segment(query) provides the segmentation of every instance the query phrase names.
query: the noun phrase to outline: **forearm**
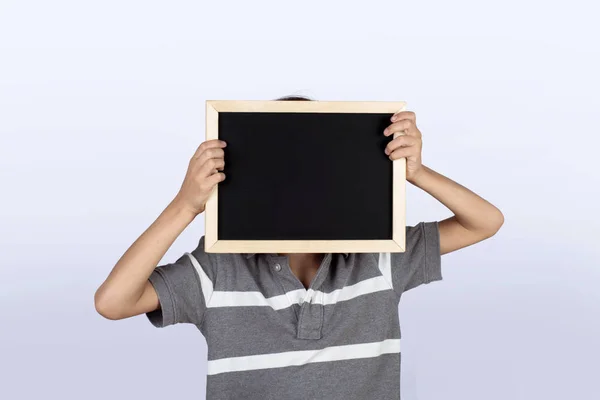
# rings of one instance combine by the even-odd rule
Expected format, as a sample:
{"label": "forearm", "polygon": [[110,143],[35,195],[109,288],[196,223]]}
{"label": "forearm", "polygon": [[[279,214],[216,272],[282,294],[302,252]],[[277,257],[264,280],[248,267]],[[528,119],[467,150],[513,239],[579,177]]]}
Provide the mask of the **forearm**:
{"label": "forearm", "polygon": [[466,229],[471,232],[478,232],[485,236],[492,236],[499,228],[503,222],[503,216],[499,209],[481,197],[465,187],[423,165],[418,173],[408,181],[428,193],[439,201],[454,213],[456,221]]}
{"label": "forearm", "polygon": [[112,310],[132,307],[141,297],[149,277],[167,251],[176,239],[195,218],[194,214],[174,200],[164,210],[152,224],[128,249],[118,261],[105,281],[96,292],[96,303],[102,303],[103,308]]}

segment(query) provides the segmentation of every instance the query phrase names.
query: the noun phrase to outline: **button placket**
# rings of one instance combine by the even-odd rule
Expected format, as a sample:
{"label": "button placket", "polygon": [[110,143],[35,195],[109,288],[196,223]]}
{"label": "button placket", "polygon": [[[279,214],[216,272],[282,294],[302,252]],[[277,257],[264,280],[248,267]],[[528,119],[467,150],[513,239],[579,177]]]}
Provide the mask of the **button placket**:
{"label": "button placket", "polygon": [[306,302],[310,303],[312,298],[313,298],[314,294],[315,293],[313,289],[309,288],[307,291],[307,292],[304,297],[300,299],[300,304],[302,304]]}
{"label": "button placket", "polygon": [[[299,289],[296,285],[298,281],[291,271],[288,264],[287,257],[285,256],[280,256],[273,254],[268,254],[268,263],[271,268],[276,279],[279,283],[283,293],[287,299],[290,307],[293,311],[297,322],[299,318],[299,314],[298,307],[295,307],[297,304],[287,293]],[[303,285],[300,289],[304,289]]]}
{"label": "button placket", "polygon": [[323,298],[321,295],[317,300],[317,291],[327,276],[332,258],[332,254],[330,253],[325,255],[322,263],[301,304],[300,308],[300,312],[297,329],[297,339],[320,339],[324,316],[324,311]]}

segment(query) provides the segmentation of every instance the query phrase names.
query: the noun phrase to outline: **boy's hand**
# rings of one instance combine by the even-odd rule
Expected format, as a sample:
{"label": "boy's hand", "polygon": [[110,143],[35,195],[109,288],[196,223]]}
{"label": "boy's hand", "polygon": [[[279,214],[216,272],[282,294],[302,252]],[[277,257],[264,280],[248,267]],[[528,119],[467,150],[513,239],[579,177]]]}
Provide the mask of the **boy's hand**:
{"label": "boy's hand", "polygon": [[386,147],[385,152],[392,161],[401,158],[406,158],[406,177],[410,182],[422,169],[421,157],[422,141],[422,135],[416,125],[416,116],[414,112],[408,111],[402,111],[393,115],[391,119],[392,123],[384,131],[384,136],[389,136],[395,133],[400,133],[400,135],[389,142]]}
{"label": "boy's hand", "polygon": [[176,202],[192,212],[196,216],[204,211],[207,200],[213,189],[217,184],[225,179],[225,174],[219,171],[223,170],[224,166],[224,148],[226,144],[223,140],[214,139],[202,143],[191,158],[188,169],[180,190],[175,199]]}

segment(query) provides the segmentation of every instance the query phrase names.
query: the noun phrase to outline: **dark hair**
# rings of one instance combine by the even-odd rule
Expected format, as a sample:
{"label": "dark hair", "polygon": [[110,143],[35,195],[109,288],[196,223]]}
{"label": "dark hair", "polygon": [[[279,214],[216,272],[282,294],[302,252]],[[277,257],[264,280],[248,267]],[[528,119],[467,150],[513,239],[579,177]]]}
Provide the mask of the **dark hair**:
{"label": "dark hair", "polygon": [[296,95],[287,95],[289,96],[284,96],[277,99],[275,100],[280,101],[311,101],[313,100],[309,98],[304,96]]}

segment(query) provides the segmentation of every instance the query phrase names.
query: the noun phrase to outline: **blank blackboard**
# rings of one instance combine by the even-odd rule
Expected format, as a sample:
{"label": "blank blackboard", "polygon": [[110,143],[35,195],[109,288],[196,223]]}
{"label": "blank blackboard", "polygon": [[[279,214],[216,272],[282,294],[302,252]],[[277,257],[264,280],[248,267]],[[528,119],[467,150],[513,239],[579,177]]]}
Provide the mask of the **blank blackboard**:
{"label": "blank blackboard", "polygon": [[399,174],[395,164],[402,160],[391,161],[384,153],[385,146],[392,138],[383,135],[383,130],[391,123],[390,117],[406,103],[393,102],[356,102],[208,101],[207,106],[207,139],[218,138],[225,141],[225,180],[218,185],[206,206],[206,252],[335,252],[404,251],[404,235],[395,229],[400,221],[404,232],[404,174]]}

